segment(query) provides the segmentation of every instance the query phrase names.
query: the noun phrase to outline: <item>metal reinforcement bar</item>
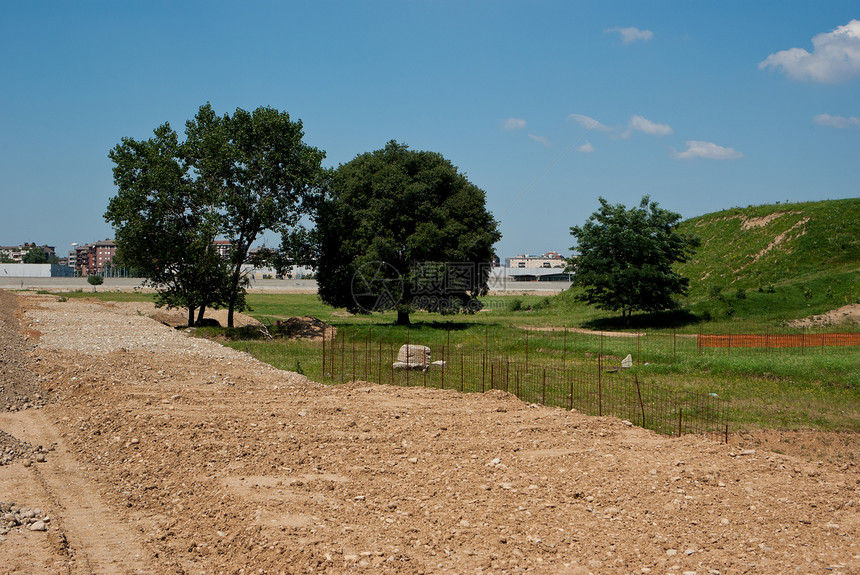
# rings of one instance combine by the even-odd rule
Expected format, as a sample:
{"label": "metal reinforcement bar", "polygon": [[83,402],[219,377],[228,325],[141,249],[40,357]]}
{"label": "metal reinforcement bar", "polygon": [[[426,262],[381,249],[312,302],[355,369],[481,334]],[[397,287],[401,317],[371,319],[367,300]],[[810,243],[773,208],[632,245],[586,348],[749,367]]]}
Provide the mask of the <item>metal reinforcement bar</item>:
{"label": "metal reinforcement bar", "polygon": [[638,375],[615,370],[604,372],[600,357],[596,368],[544,363],[533,353],[528,362],[513,361],[510,356],[489,356],[486,344],[472,349],[438,346],[433,356],[444,358],[442,365],[424,364],[408,369],[394,368],[400,346],[392,343],[374,342],[368,337],[352,337],[339,332],[336,337],[324,344],[324,381],[343,382],[358,380],[395,385],[458,389],[462,392],[481,392],[491,389],[506,391],[527,402],[576,410],[589,415],[612,415],[665,435],[710,434],[722,439],[727,436],[728,414],[726,402],[712,394],[684,392],[640,379]]}

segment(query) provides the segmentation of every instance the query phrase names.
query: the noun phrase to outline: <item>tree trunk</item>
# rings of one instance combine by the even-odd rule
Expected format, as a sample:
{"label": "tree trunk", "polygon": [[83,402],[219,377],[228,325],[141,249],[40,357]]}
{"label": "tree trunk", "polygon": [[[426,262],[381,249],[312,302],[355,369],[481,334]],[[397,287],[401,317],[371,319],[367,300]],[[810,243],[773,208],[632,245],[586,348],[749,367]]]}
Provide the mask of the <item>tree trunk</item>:
{"label": "tree trunk", "polygon": [[397,317],[396,324],[399,325],[410,325],[409,311],[402,310],[398,309],[397,313]]}
{"label": "tree trunk", "polygon": [[191,306],[189,306],[188,311],[188,327],[192,327],[194,324],[194,317],[195,307]]}
{"label": "tree trunk", "polygon": [[206,307],[205,305],[201,305],[199,309],[198,316],[196,322],[197,325],[201,324],[204,318]]}
{"label": "tree trunk", "polygon": [[237,297],[236,290],[239,282],[233,282],[228,304],[228,310],[227,327],[232,328],[234,327],[234,310]]}

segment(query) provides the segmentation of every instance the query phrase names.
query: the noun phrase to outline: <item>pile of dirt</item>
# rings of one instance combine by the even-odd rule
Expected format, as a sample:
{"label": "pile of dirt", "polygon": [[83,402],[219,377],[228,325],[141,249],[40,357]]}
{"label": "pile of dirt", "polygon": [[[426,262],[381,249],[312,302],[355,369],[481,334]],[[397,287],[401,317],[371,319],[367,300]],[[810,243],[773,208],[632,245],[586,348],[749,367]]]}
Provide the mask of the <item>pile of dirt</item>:
{"label": "pile of dirt", "polygon": [[[186,327],[188,323],[188,316],[187,309],[168,309],[164,307],[158,308],[153,303],[140,302],[114,303],[118,307],[132,310],[147,316],[165,325],[176,328]],[[208,308],[204,315],[204,321],[216,322],[208,325],[228,326],[228,310],[224,309],[213,310]],[[259,326],[260,322],[250,316],[240,313],[234,313],[234,327]]]}
{"label": "pile of dirt", "polygon": [[822,326],[839,325],[860,325],[860,304],[851,304],[826,312],[826,313],[787,322],[788,326],[799,328],[810,328]]}
{"label": "pile of dirt", "polygon": [[27,332],[28,339],[18,330],[19,322],[17,315],[20,311],[15,296],[11,293],[0,289],[0,412],[13,411],[47,404],[47,395],[38,383],[37,378],[33,370],[34,360],[31,356],[34,349],[33,341],[37,340],[40,334],[35,327]]}
{"label": "pile of dirt", "polygon": [[0,465],[5,465],[10,463],[16,459],[26,457],[34,457],[38,450],[33,446],[27,442],[19,440],[13,436],[1,430],[0,431]]}
{"label": "pile of dirt", "polygon": [[334,338],[337,332],[336,328],[314,316],[304,316],[302,317],[292,317],[285,320],[277,320],[275,324],[269,328],[269,333],[274,337],[280,337],[288,339],[306,339],[314,341],[320,341],[324,338],[329,341]]}

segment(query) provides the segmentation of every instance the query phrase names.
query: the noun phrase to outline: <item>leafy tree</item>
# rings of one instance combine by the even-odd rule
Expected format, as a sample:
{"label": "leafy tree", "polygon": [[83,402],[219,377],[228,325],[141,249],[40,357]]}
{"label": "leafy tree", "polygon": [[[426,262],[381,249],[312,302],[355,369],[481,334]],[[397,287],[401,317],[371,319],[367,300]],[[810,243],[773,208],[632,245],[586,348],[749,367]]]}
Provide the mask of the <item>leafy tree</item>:
{"label": "leafy tree", "polygon": [[231,242],[229,283],[227,292],[228,326],[233,327],[234,309],[244,310],[244,287],[248,281],[241,269],[248,259],[249,249],[266,229],[287,235],[311,209],[322,175],[321,163],[325,156],[324,152],[304,143],[302,121],[291,121],[288,113],[262,106],[251,113],[238,108],[232,116],[217,117],[209,104],[201,107],[194,119],[186,124],[187,142],[189,157],[199,175],[198,183],[206,187],[210,195],[214,197],[220,216],[218,234]]}
{"label": "leafy tree", "polygon": [[40,264],[49,263],[49,257],[42,247],[32,245],[22,257],[22,263],[33,264]]}
{"label": "leafy tree", "polygon": [[[245,309],[245,287],[248,283],[242,269],[252,244],[266,229],[286,233],[307,212],[318,185],[324,153],[303,143],[302,122],[291,122],[287,114],[270,108],[259,108],[252,113],[239,109],[231,116],[218,117],[208,103],[186,125],[184,143],[167,124],[155,130],[155,138],[141,143],[128,138],[110,152],[119,193],[112,199],[105,216],[117,230],[118,253],[126,265],[138,269],[152,284],[160,286],[158,303],[189,309],[189,326],[192,322],[195,307],[201,320],[206,307],[229,307],[228,326],[234,326],[234,311]],[[217,237],[231,241],[230,260],[219,257],[212,243]]]}
{"label": "leafy tree", "polygon": [[359,155],[332,172],[328,192],[316,212],[317,278],[321,300],[357,313],[397,308],[397,323],[409,323],[409,312],[418,309],[447,313],[480,309],[478,297],[486,293],[493,245],[500,237],[496,222],[485,206],[485,192],[473,184],[440,154],[426,151],[411,151],[406,145],[391,141],[383,149]]}
{"label": "leafy tree", "polygon": [[197,309],[201,320],[206,307],[217,307],[225,303],[227,290],[226,267],[211,243],[219,229],[219,215],[214,208],[216,199],[208,187],[200,185],[177,134],[167,123],[155,129],[153,138],[143,141],[126,138],[108,154],[115,164],[113,171],[118,194],[110,200],[105,217],[116,229],[117,257],[127,265],[137,268],[150,285],[158,288],[157,305],[188,308],[188,325],[194,325],[194,313]]}
{"label": "leafy tree", "polygon": [[5,252],[0,252],[0,263],[15,263],[15,260]]}
{"label": "leafy tree", "polygon": [[610,204],[603,198],[598,199],[602,207],[589,217],[584,225],[570,228],[578,244],[570,249],[580,252],[572,260],[572,268],[575,273],[574,284],[585,288],[576,298],[606,310],[622,312],[622,317],[629,319],[632,312],[638,310],[650,312],[678,308],[675,295],[685,295],[690,281],[673,270],[673,264],[687,261],[701,242],[698,237],[677,232],[681,215],[661,208],[646,195],[642,199],[639,206],[629,210],[620,204]]}
{"label": "leafy tree", "polygon": [[104,283],[103,277],[99,275],[91,275],[86,278],[88,283],[93,286],[93,291],[96,292],[96,286],[101,285]]}

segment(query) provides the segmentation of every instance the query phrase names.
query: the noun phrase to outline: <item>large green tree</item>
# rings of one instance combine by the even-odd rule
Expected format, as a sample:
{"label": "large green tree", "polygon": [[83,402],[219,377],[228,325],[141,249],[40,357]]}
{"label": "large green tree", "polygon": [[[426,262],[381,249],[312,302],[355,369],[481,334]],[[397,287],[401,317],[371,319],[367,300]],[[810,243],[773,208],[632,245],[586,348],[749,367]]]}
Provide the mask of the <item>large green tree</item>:
{"label": "large green tree", "polygon": [[188,157],[198,174],[198,183],[207,188],[214,199],[220,216],[219,235],[231,242],[228,299],[228,325],[232,328],[235,309],[241,311],[247,278],[243,272],[251,246],[267,229],[287,236],[310,211],[321,181],[324,152],[304,143],[302,121],[291,121],[288,114],[268,107],[259,107],[251,113],[238,108],[233,115],[217,116],[208,103],[201,107],[194,119],[186,124]]}
{"label": "large green tree", "polygon": [[439,153],[409,150],[406,145],[391,141],[382,149],[360,155],[333,171],[326,194],[316,213],[317,275],[320,298],[329,304],[356,312],[398,310],[398,323],[409,323],[409,313],[417,309],[447,313],[480,309],[478,297],[486,293],[493,244],[501,238],[496,221],[485,207],[485,192],[473,184]]}
{"label": "large green tree", "polygon": [[154,129],[154,137],[143,141],[126,138],[108,154],[115,165],[113,173],[118,192],[109,202],[105,218],[116,229],[117,257],[127,265],[138,269],[150,285],[157,288],[156,304],[188,309],[188,323],[193,326],[195,309],[202,320],[206,307],[219,307],[225,303],[228,289],[226,265],[211,243],[219,231],[220,215],[216,209],[217,199],[210,188],[200,185],[185,148],[168,123]]}
{"label": "large green tree", "polygon": [[649,196],[644,196],[638,207],[628,209],[620,204],[612,204],[599,197],[600,209],[592,214],[582,226],[570,227],[577,244],[570,249],[578,253],[571,261],[571,268],[575,271],[574,284],[583,288],[577,298],[602,309],[621,312],[628,320],[633,311],[659,311],[679,307],[676,297],[687,293],[689,280],[676,272],[673,265],[687,261],[701,242],[698,237],[677,232],[677,226],[681,218],[679,214],[660,208],[656,202],[651,202]]}
{"label": "large green tree", "polygon": [[[189,308],[189,325],[192,321],[195,307],[201,320],[206,307],[228,307],[228,327],[234,325],[234,312],[244,310],[247,279],[243,269],[250,248],[266,229],[286,234],[308,212],[320,181],[323,152],[304,143],[301,121],[291,121],[288,114],[264,106],[251,112],[237,109],[233,115],[218,116],[208,103],[186,125],[185,142],[166,124],[157,129],[153,139],[139,142],[128,137],[111,151],[118,194],[110,203],[105,217],[116,229],[119,258],[129,266],[138,268],[159,290],[159,303]],[[230,241],[229,260],[218,256],[212,241],[221,238]]]}

